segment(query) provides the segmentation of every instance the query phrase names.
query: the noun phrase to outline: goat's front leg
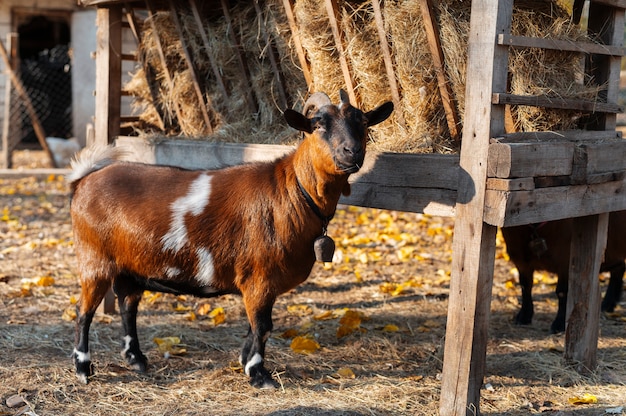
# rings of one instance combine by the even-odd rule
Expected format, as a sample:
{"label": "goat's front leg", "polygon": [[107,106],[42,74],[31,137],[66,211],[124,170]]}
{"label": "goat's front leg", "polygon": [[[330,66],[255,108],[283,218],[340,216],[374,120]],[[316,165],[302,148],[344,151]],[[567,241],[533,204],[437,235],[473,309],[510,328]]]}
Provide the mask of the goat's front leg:
{"label": "goat's front leg", "polygon": [[113,287],[118,299],[118,303],[124,331],[122,356],[133,369],[140,372],[145,372],[147,367],[147,357],[141,352],[138,338],[136,320],[137,316],[138,306],[142,296],[143,288],[139,286],[128,276],[124,275],[120,275],[116,279]]}
{"label": "goat's front leg", "polygon": [[265,348],[266,342],[270,335],[273,326],[271,316],[274,299],[255,299],[254,296],[248,297],[244,295],[244,302],[250,326],[246,339],[243,346],[240,358],[240,363],[244,368],[245,372],[250,378],[250,384],[255,387],[264,389],[277,387],[277,383],[273,379],[269,372],[265,369],[264,364]]}
{"label": "goat's front leg", "polygon": [[610,279],[602,304],[602,311],[609,312],[613,312],[620,300],[623,286],[623,278],[626,268],[624,261],[621,261],[607,268],[610,272]]}

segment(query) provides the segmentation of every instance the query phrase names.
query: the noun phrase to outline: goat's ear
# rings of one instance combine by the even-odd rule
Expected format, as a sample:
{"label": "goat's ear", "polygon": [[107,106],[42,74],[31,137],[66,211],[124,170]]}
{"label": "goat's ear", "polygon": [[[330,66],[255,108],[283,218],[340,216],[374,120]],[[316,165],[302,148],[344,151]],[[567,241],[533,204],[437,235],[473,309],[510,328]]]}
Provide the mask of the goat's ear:
{"label": "goat's ear", "polygon": [[313,128],[311,120],[306,117],[302,114],[296,111],[291,109],[287,109],[284,113],[285,120],[287,121],[288,125],[297,130],[309,133],[313,133]]}
{"label": "goat's ear", "polygon": [[378,107],[364,114],[367,120],[368,126],[372,126],[380,123],[388,118],[391,114],[394,108],[394,106],[392,102],[389,101],[382,104]]}

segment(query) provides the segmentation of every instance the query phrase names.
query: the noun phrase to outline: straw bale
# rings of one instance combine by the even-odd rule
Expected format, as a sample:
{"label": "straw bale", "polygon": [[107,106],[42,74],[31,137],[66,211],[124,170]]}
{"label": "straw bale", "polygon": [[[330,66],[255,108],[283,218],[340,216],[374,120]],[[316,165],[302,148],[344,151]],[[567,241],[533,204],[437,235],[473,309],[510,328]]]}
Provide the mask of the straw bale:
{"label": "straw bale", "polygon": [[[242,75],[236,57],[237,47],[229,40],[228,23],[223,17],[208,18],[204,28],[210,40],[210,50],[205,50],[196,25],[188,11],[180,10],[186,40],[202,78],[201,82],[215,133],[208,139],[238,142],[279,143],[294,140],[297,135],[291,132],[282,120],[275,77],[268,58],[271,51],[265,41],[264,30],[272,36],[291,107],[298,108],[310,92],[323,91],[328,93],[333,101],[338,101],[338,92],[345,84],[324,0],[297,0],[294,5],[294,13],[300,36],[310,67],[313,84],[306,86],[281,0],[267,0],[263,5],[263,15],[260,19],[251,5],[241,2],[231,8],[232,25],[250,72],[250,86]],[[400,94],[400,105],[390,120],[371,130],[372,148],[381,151],[424,153],[450,153],[458,150],[449,133],[418,0],[388,0],[382,3],[384,23]],[[140,50],[156,73],[160,100],[156,104],[165,112],[165,125],[173,125],[164,132],[158,120],[143,69],[138,68],[127,87],[136,97],[136,109],[144,123],[142,131],[199,138],[207,135],[178,35],[167,12],[154,15],[170,72],[175,78],[175,88],[170,90],[158,57],[150,28],[147,24]],[[354,0],[338,0],[340,28],[343,34],[349,67],[356,86],[357,104],[367,110],[389,99],[391,95],[371,3]],[[522,95],[543,94],[556,97],[593,99],[602,87],[591,85],[584,75],[584,69],[579,55],[560,51],[509,48],[510,93]],[[466,0],[440,0],[435,11],[445,63],[445,74],[453,92],[454,104],[463,122],[467,51],[471,2]],[[535,0],[515,4],[512,22],[512,34],[574,40],[585,39],[584,31],[570,23],[570,5],[558,0]],[[521,131],[576,129],[581,113],[513,105],[512,114],[516,128]],[[216,58],[229,94],[228,100],[216,89],[217,84],[209,64],[208,52]],[[254,93],[259,112],[251,115],[245,100],[249,90]],[[398,115],[403,115],[406,125],[400,124]],[[177,106],[182,118],[176,116]]]}

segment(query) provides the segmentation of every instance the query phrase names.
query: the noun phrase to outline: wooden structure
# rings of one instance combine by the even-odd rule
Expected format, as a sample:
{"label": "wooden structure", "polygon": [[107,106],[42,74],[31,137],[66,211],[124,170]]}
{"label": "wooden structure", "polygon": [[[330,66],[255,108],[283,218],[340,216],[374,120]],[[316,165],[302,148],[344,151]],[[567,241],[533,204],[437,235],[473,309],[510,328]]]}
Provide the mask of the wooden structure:
{"label": "wooden structure", "polygon": [[[616,114],[622,110],[617,103],[626,0],[592,0],[589,11],[588,28],[603,44],[569,43],[533,38],[511,36],[510,29],[513,0],[472,0],[469,46],[464,128],[460,155],[369,154],[363,169],[351,179],[353,194],[340,202],[365,206],[455,216],[452,271],[440,406],[441,415],[478,414],[482,381],[484,376],[495,250],[495,227],[524,224],[574,217],[575,229],[571,247],[570,282],[565,357],[579,364],[582,372],[595,368],[600,306],[598,271],[606,241],[608,212],[626,209],[626,142],[615,132]],[[184,164],[189,167],[210,167],[228,163],[271,158],[288,150],[280,146],[261,145],[243,146],[238,145],[167,141],[156,146],[131,138],[120,137],[120,87],[121,33],[124,27],[131,28],[139,38],[132,8],[145,8],[147,4],[139,1],[82,0],[83,5],[98,5],[98,29],[96,115],[96,142],[106,143],[116,140],[136,147],[138,158],[148,162]],[[507,55],[509,48],[535,47],[569,50],[587,55],[586,71],[608,88],[595,102],[573,101],[512,95],[507,92]],[[586,129],[576,131],[505,134],[504,121],[506,104],[578,109],[587,112]],[[305,78],[309,79],[306,57],[301,49],[299,55]],[[148,12],[160,6],[167,10],[171,4],[147,1]],[[326,0],[329,16],[336,12],[335,0]],[[346,84],[351,86],[350,73],[341,62]],[[284,0],[285,12],[292,15],[292,1]],[[341,46],[341,35],[333,30],[335,41]],[[394,99],[398,97],[393,85],[391,72],[390,85]],[[228,7],[223,0],[219,3],[226,15]],[[300,49],[297,36],[294,32],[294,45]]]}

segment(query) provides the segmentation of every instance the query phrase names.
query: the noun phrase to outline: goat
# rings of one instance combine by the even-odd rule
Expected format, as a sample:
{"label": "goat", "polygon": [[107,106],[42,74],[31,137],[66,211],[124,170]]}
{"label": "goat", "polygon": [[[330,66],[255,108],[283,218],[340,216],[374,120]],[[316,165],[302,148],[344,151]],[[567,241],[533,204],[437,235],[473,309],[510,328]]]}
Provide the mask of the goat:
{"label": "goat", "polygon": [[324,234],[341,195],[350,193],[349,175],[359,170],[364,160],[368,128],[387,119],[393,110],[393,103],[387,102],[366,113],[351,105],[346,93],[342,90],[339,105],[333,105],[325,93],[314,93],[305,104],[303,114],[289,108],[283,113],[288,125],[304,133],[304,138],[293,152],[272,162],[255,163],[208,171],[121,162],[118,147],[84,151],[74,162],[70,180],[72,197],[70,210],[82,291],[77,306],[75,344],[73,358],[78,378],[85,384],[92,372],[88,340],[89,330],[95,310],[111,286],[117,296],[124,334],[122,355],[133,369],[142,372],[147,369],[147,359],[140,349],[136,325],[137,308],[144,290],[212,297],[230,293],[241,295],[250,327],[239,358],[252,386],[271,389],[277,385],[264,366],[265,345],[273,326],[271,315],[276,298],[305,281],[315,262],[314,241]]}
{"label": "goat", "polygon": [[[522,303],[521,308],[515,318],[515,323],[523,325],[531,324],[534,311],[532,297],[533,275],[535,270],[542,270],[557,274],[556,294],[558,299],[558,309],[556,317],[551,325],[551,333],[557,333],[565,331],[565,319],[569,278],[570,251],[572,219],[567,219],[537,224],[501,228],[508,254],[519,272],[519,281],[522,291]],[[626,256],[626,245],[623,240],[626,230],[626,211],[610,212],[608,229],[607,244],[600,272],[610,272],[610,280],[601,307],[603,311],[612,312],[620,300],[623,283],[623,277],[626,267],[624,260]]]}

